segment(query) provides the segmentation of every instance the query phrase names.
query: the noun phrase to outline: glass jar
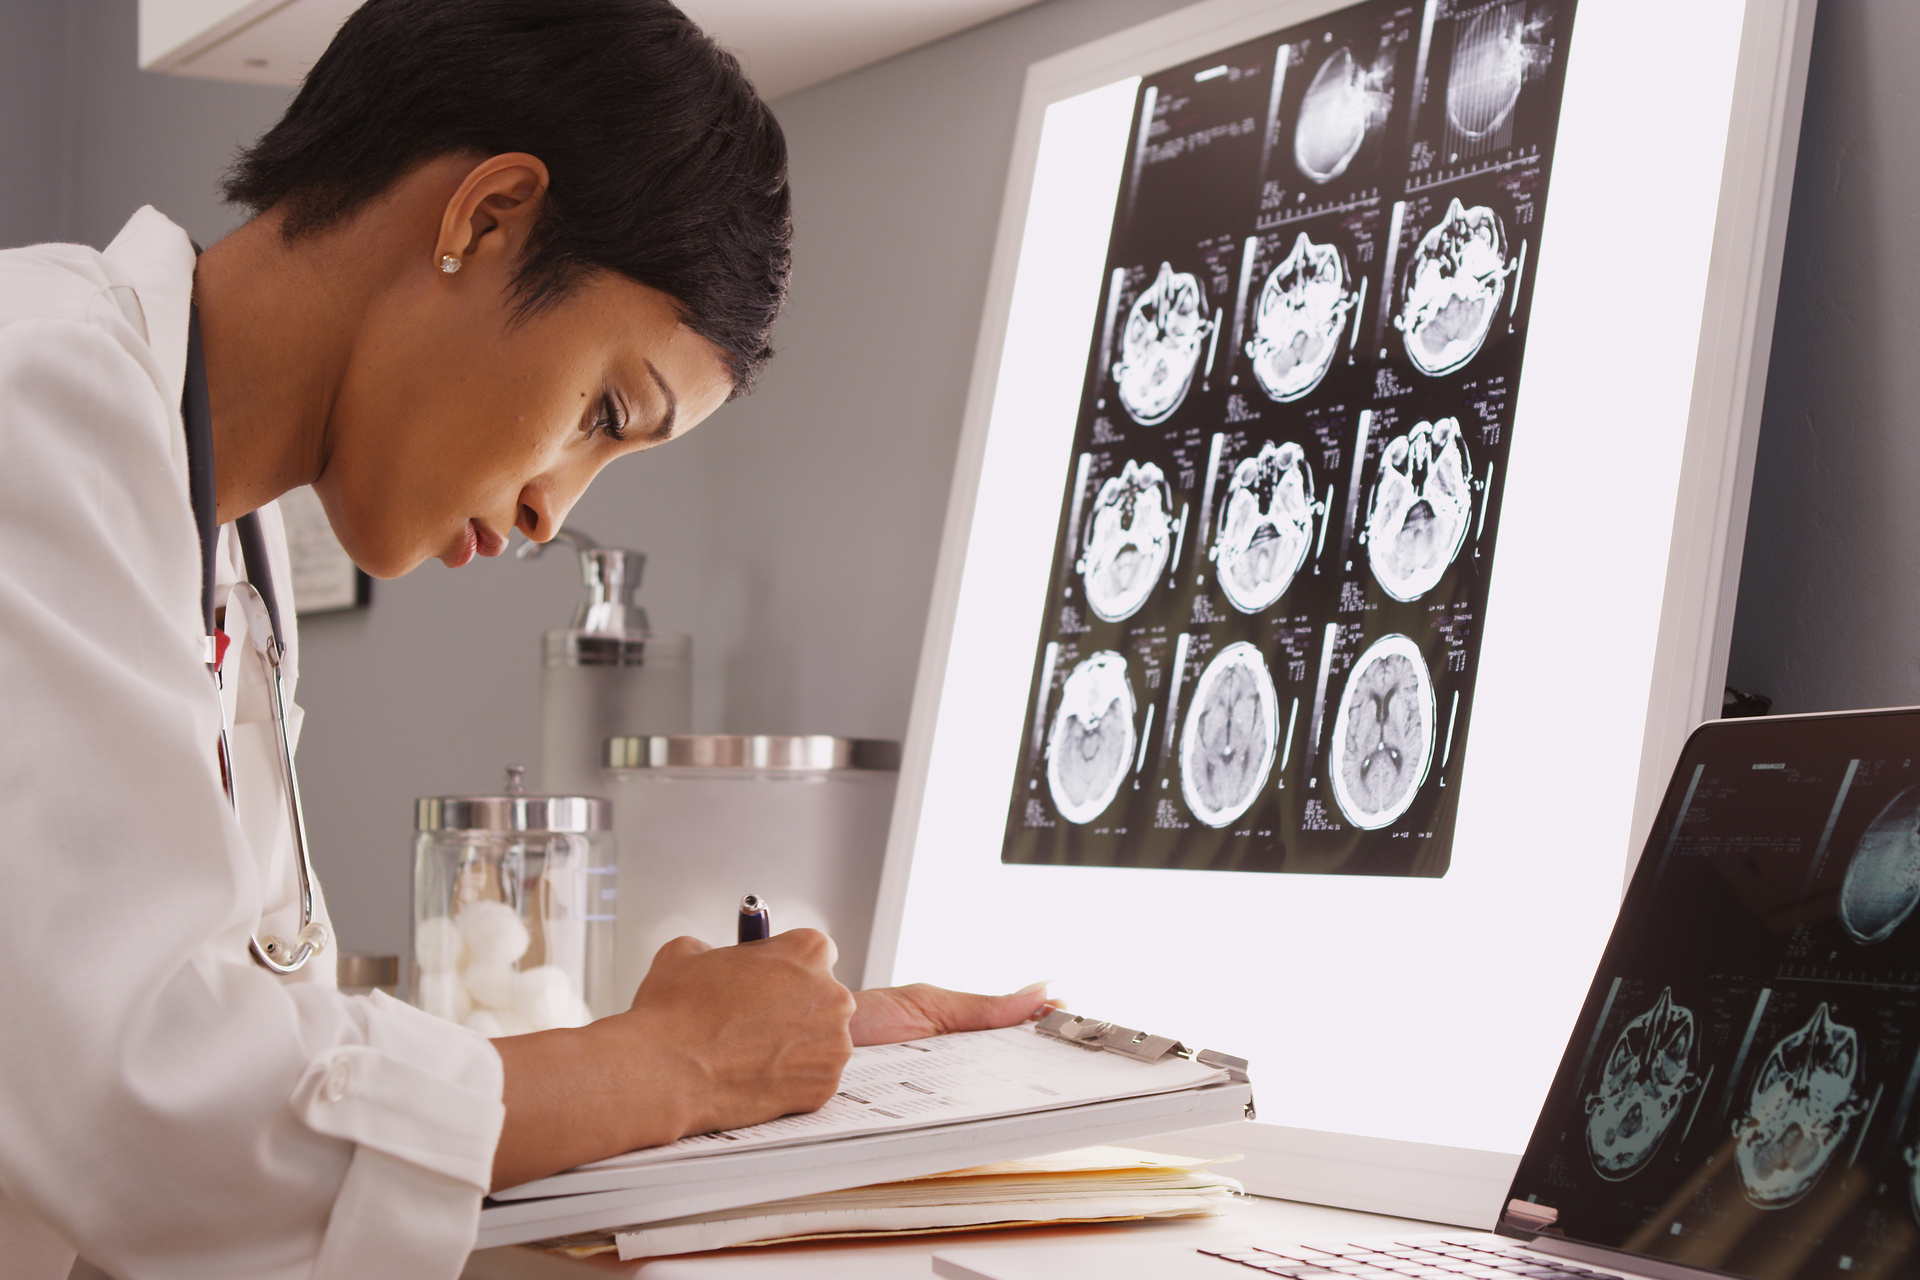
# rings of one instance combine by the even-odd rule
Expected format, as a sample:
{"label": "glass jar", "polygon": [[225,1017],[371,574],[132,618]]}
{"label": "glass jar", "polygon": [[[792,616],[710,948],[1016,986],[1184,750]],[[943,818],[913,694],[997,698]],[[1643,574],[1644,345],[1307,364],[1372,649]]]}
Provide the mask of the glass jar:
{"label": "glass jar", "polygon": [[596,797],[523,794],[520,766],[511,766],[505,795],[425,797],[417,800],[413,898],[414,934],[410,989],[416,1006],[492,1037],[587,1023],[625,1006],[612,987],[617,868],[609,802]]}
{"label": "glass jar", "polygon": [[749,892],[769,900],[774,931],[805,927],[826,931],[838,945],[837,978],[851,986],[861,986],[901,755],[897,742],[815,735],[616,736],[605,744],[603,784],[614,800],[623,879],[630,889],[617,929],[616,982],[637,989],[660,945],[683,933],[716,942],[732,941],[738,899]]}

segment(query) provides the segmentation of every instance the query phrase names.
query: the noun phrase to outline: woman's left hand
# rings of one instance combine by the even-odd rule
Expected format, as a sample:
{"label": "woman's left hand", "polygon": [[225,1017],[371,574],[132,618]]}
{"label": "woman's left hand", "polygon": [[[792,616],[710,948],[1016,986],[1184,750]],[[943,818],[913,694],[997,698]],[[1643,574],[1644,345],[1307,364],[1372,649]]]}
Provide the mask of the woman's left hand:
{"label": "woman's left hand", "polygon": [[856,1008],[849,1026],[854,1045],[888,1044],[953,1032],[986,1029],[1014,1025],[1039,1017],[1051,1004],[1043,981],[1008,995],[992,996],[956,992],[926,984],[865,990],[855,993]]}

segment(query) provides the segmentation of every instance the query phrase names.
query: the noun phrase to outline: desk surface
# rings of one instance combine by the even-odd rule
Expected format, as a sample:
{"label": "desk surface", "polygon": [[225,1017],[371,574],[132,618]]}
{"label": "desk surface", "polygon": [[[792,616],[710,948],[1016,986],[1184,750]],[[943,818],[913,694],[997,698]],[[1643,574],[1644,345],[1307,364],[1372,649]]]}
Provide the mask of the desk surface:
{"label": "desk surface", "polygon": [[1336,1237],[1366,1238],[1415,1228],[1423,1234],[1453,1229],[1405,1219],[1254,1197],[1236,1202],[1219,1218],[1016,1230],[730,1250],[625,1263],[604,1259],[577,1262],[526,1249],[493,1249],[473,1254],[462,1280],[602,1280],[606,1277],[635,1277],[646,1280],[918,1280],[931,1276],[933,1254],[1012,1245],[1067,1250],[1090,1244],[1112,1245],[1130,1241],[1201,1246],[1231,1245],[1255,1238],[1267,1243]]}

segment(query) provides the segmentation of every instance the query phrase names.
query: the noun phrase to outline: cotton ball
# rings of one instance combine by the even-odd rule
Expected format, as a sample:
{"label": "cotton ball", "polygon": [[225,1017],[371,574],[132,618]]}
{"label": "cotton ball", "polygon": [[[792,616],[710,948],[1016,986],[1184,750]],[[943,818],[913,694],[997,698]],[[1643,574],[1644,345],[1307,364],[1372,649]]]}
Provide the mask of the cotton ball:
{"label": "cotton ball", "polygon": [[415,959],[423,974],[441,974],[450,973],[458,969],[465,956],[466,944],[458,928],[450,918],[443,916],[436,916],[421,920],[417,923],[414,944]]}
{"label": "cotton ball", "polygon": [[472,1008],[472,1002],[461,976],[454,972],[422,972],[419,976],[416,993],[416,1001],[419,1007],[430,1014],[454,1022],[463,1022]]}
{"label": "cotton ball", "polygon": [[510,966],[524,955],[531,943],[528,930],[513,908],[502,902],[480,901],[464,905],[453,919],[466,943],[471,963]]}
{"label": "cotton ball", "polygon": [[484,1009],[475,1009],[464,1019],[463,1026],[488,1038],[494,1038],[504,1034],[499,1017],[494,1012]]}
{"label": "cotton ball", "polygon": [[581,1025],[582,1021],[575,1016],[582,1003],[568,974],[562,968],[551,965],[543,965],[520,972],[513,1010],[538,1029]]}
{"label": "cotton ball", "polygon": [[519,975],[509,966],[502,964],[487,964],[476,961],[467,965],[462,972],[466,987],[475,1004],[499,1012],[513,1009]]}
{"label": "cotton ball", "polygon": [[537,1030],[534,1026],[513,1012],[507,1011],[496,1011],[495,1016],[501,1029],[499,1035],[521,1035]]}

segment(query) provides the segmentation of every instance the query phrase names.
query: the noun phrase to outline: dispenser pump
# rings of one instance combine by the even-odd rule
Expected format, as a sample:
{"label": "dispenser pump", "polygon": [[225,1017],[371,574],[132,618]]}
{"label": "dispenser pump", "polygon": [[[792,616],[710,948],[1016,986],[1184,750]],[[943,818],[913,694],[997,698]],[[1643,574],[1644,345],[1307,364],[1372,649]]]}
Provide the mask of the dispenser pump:
{"label": "dispenser pump", "polygon": [[[685,634],[660,635],[651,629],[647,612],[634,602],[646,557],[634,550],[601,546],[588,535],[561,529],[554,537],[577,551],[588,598],[575,610],[570,627],[543,634],[540,686],[541,756],[536,779],[542,791],[567,795],[604,794],[602,766],[608,739],[624,735],[674,735],[692,732],[692,640]],[[544,544],[528,542],[515,552],[520,559],[540,556]]]}
{"label": "dispenser pump", "polygon": [[[585,534],[563,529],[554,534],[555,539],[566,543],[578,552],[588,597],[576,610],[571,623],[572,629],[587,635],[645,639],[652,634],[645,609],[633,600],[640,587],[646,556],[635,550],[602,546]],[[546,544],[527,541],[516,551],[517,559],[535,559],[543,553]]]}

